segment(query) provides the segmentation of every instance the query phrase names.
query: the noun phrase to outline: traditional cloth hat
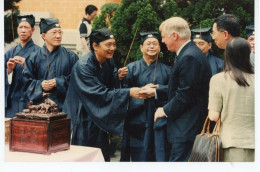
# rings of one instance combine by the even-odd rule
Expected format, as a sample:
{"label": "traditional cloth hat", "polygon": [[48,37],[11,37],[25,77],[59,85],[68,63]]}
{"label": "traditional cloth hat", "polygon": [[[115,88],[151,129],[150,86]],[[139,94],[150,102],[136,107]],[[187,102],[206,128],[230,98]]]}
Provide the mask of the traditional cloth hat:
{"label": "traditional cloth hat", "polygon": [[41,18],[40,25],[39,24],[40,28],[40,34],[45,33],[49,30],[55,28],[60,28],[59,20],[55,18]]}
{"label": "traditional cloth hat", "polygon": [[255,32],[254,25],[248,25],[250,26],[246,26],[246,37],[249,38],[250,36],[255,35]]}
{"label": "traditional cloth hat", "polygon": [[211,27],[207,27],[205,28],[199,28],[193,29],[191,30],[192,34],[192,39],[201,39],[209,43],[213,41],[212,40],[210,33],[211,31]]}
{"label": "traditional cloth hat", "polygon": [[92,44],[93,42],[98,43],[102,42],[109,39],[114,39],[113,33],[110,29],[104,28],[100,28],[102,29],[98,29],[93,31],[92,32],[90,36],[90,43]]}
{"label": "traditional cloth hat", "polygon": [[31,26],[33,28],[35,24],[35,17],[32,15],[25,15],[23,16],[17,16],[17,18],[18,26],[21,22],[25,22],[24,21],[29,23]]}
{"label": "traditional cloth hat", "polygon": [[147,32],[140,32],[141,42],[142,45],[146,39],[151,38],[156,38],[159,42],[159,33],[155,31],[151,31]]}

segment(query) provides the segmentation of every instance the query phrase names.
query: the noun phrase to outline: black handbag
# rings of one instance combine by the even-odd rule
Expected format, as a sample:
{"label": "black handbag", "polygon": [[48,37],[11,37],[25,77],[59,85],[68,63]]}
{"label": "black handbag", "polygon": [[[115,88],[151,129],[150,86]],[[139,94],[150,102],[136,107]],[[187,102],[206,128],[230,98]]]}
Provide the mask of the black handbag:
{"label": "black handbag", "polygon": [[[220,117],[216,123],[212,133],[210,133],[210,121],[208,117],[206,119],[202,130],[201,133],[196,136],[194,144],[192,150],[191,154],[188,160],[190,162],[219,162],[223,161],[223,154],[222,143],[219,136],[220,124]],[[207,130],[205,133],[205,129],[207,125]]]}

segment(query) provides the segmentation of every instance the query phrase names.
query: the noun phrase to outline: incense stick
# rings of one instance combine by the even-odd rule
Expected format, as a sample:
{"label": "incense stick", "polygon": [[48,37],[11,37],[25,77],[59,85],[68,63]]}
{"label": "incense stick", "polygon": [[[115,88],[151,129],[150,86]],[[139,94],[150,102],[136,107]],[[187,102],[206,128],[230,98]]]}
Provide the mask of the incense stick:
{"label": "incense stick", "polygon": [[138,27],[137,27],[132,41],[127,55],[126,59],[124,63],[124,68],[126,65],[126,63],[128,59],[132,46],[136,36],[137,30],[138,32]]}

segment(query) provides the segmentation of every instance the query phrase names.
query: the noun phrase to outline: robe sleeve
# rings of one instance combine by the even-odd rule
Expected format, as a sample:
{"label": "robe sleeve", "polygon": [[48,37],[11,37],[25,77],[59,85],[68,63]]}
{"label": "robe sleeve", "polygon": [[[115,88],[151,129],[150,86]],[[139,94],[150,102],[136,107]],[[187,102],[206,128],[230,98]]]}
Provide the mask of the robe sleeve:
{"label": "robe sleeve", "polygon": [[32,53],[25,61],[25,63],[23,73],[23,78],[25,85],[24,89],[29,99],[30,100],[34,102],[42,99],[42,94],[43,90],[41,84],[43,80],[44,79],[38,79],[36,78],[37,74],[37,71],[35,63],[36,55],[36,53]]}
{"label": "robe sleeve", "polygon": [[[55,92],[56,91],[58,95],[61,95],[65,97],[66,95],[69,84],[71,74],[67,75],[57,76],[55,77],[56,81],[56,88]],[[69,52],[68,57],[70,60],[70,67],[71,65],[70,69],[72,69],[74,65],[77,61],[78,60],[78,56],[77,55],[73,53],[70,53]]]}
{"label": "robe sleeve", "polygon": [[7,100],[9,92],[10,86],[10,84],[8,82],[8,77],[7,66],[7,62],[11,56],[12,53],[10,53],[14,51],[11,51],[12,49],[8,51],[7,51],[4,56],[5,60],[4,59],[5,73],[5,109],[7,106]]}
{"label": "robe sleeve", "polygon": [[128,75],[124,78],[122,80],[122,84],[123,88],[128,88],[133,87],[134,83],[133,85],[133,71],[135,70],[134,65],[133,65],[129,64],[131,65],[127,65],[128,71]]}
{"label": "robe sleeve", "polygon": [[118,77],[118,69],[115,64],[114,61],[114,59],[111,59],[111,61],[113,64],[113,69],[114,67],[113,72],[113,84],[114,88],[120,88],[120,82],[121,82]]}
{"label": "robe sleeve", "polygon": [[87,114],[92,120],[95,124],[105,131],[116,134],[121,136],[123,131],[124,123],[124,117],[125,119],[128,103],[129,93],[129,89],[110,89],[101,83],[97,76],[95,69],[93,68],[93,64],[79,64],[73,69],[72,76],[70,84],[70,90],[74,90],[83,106]]}

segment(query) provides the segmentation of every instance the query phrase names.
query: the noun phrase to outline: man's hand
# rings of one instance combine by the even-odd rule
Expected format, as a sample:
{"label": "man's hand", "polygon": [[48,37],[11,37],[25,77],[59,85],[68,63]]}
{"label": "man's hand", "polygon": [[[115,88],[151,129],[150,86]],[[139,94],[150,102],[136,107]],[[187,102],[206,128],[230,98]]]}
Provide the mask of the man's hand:
{"label": "man's hand", "polygon": [[7,62],[7,70],[8,74],[10,74],[16,66],[16,62],[15,62],[14,58],[10,58]]}
{"label": "man's hand", "polygon": [[127,76],[128,74],[128,68],[127,67],[123,67],[123,68],[118,69],[118,77],[120,80]]}
{"label": "man's hand", "polygon": [[58,86],[57,85],[55,77],[54,79],[49,80],[49,81],[53,86],[54,87]]}
{"label": "man's hand", "polygon": [[141,94],[141,95],[146,97],[149,98],[156,96],[155,95],[155,89],[158,88],[158,85],[155,85],[151,83],[149,84],[148,84],[141,88],[141,91],[138,93]]}
{"label": "man's hand", "polygon": [[130,88],[130,96],[136,98],[141,99],[145,99],[148,98],[143,95],[139,94],[139,93],[141,89],[142,88],[134,87],[132,88]]}
{"label": "man's hand", "polygon": [[162,107],[161,107],[157,109],[154,115],[154,122],[155,122],[159,119],[157,118],[167,117]]}
{"label": "man's hand", "polygon": [[43,80],[42,84],[41,84],[44,91],[48,91],[54,89],[52,88],[56,87],[56,80],[54,79],[50,79],[52,80]]}
{"label": "man's hand", "polygon": [[24,69],[24,66],[25,58],[24,58],[20,56],[15,56],[14,59],[17,64],[20,64]]}

